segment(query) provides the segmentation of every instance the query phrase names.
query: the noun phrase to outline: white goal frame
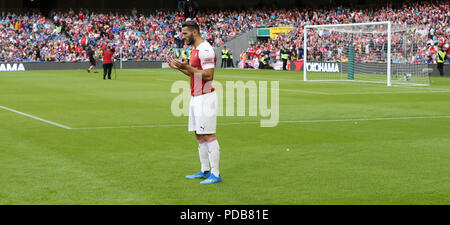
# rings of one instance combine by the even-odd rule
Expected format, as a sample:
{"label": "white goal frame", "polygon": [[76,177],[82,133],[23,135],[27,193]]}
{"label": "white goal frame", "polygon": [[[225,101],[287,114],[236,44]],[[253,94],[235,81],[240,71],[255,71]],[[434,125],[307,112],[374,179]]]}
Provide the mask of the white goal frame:
{"label": "white goal frame", "polygon": [[[314,28],[318,28],[341,27],[355,26],[374,25],[387,25],[387,61],[387,72],[386,70],[387,76],[387,86],[392,86],[391,79],[391,33],[392,35],[391,28],[391,23],[390,21],[386,21],[384,22],[377,22],[361,23],[339,24],[314,25],[307,25],[305,26],[303,31],[304,35],[303,52],[303,79],[304,81],[308,81],[307,76],[307,71],[306,67],[307,59],[307,45],[308,29]],[[313,80],[316,81],[343,81],[341,80]],[[361,82],[365,82],[363,81],[358,81]],[[371,81],[366,81],[369,82]]]}

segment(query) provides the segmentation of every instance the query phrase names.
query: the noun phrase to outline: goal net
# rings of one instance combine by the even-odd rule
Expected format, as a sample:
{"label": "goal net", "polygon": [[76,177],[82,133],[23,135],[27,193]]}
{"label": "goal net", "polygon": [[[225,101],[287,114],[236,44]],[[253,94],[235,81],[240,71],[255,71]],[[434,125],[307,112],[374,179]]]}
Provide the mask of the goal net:
{"label": "goal net", "polygon": [[429,85],[429,70],[427,64],[423,63],[423,52],[426,47],[426,36],[418,28],[405,25],[393,24],[389,22],[376,22],[370,23],[322,25],[304,26],[304,69],[303,80],[308,81],[343,81],[364,82],[383,83],[389,86],[406,85]]}

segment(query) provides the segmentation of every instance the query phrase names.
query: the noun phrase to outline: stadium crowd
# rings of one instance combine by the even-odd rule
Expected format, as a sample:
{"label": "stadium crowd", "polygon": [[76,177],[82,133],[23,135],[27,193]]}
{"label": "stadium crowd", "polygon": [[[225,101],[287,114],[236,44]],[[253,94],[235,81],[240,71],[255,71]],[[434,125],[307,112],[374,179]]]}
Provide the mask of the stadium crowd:
{"label": "stadium crowd", "polygon": [[67,61],[71,57],[62,50],[73,43],[64,35],[61,32],[61,28],[48,21],[46,18],[39,14],[31,13],[20,15],[12,13],[1,12],[0,21],[0,61],[7,62],[13,62],[60,61]]}
{"label": "stadium crowd", "polygon": [[[392,62],[397,63],[407,62],[414,63],[436,63],[436,53],[441,46],[450,55],[450,19],[450,8],[449,4],[429,3],[416,4],[404,5],[399,10],[388,6],[383,8],[359,10],[340,8],[327,10],[319,9],[305,9],[294,12],[288,11],[286,15],[294,15],[294,18],[301,18],[291,33],[279,35],[272,40],[264,40],[252,45],[241,54],[241,59],[260,61],[262,55],[275,61],[280,60],[283,47],[291,53],[291,59],[303,59],[303,29],[305,25],[341,24],[346,23],[359,23],[393,21],[393,30],[399,31],[392,34]],[[354,34],[353,37],[348,33],[322,29],[308,29],[307,59],[315,61],[334,61],[347,60],[348,46],[352,37],[356,61],[366,62],[386,62],[387,47],[384,43],[387,39],[387,34],[370,34],[375,29],[383,29],[383,27],[365,28],[367,33]]]}
{"label": "stadium crowd", "polygon": [[[98,55],[110,42],[114,45],[124,60],[163,60],[169,52],[179,52],[189,47],[183,44],[180,23],[186,19],[184,11],[155,11],[151,13],[139,13],[135,9],[129,13],[117,12],[103,13],[93,12],[83,9],[76,11],[70,9],[65,12],[52,12],[50,19],[35,13],[18,14],[2,12],[0,18],[0,61],[12,62],[61,61],[67,62],[78,61],[88,61],[86,50],[89,45],[98,50]],[[399,54],[394,48],[404,48],[403,38],[393,35],[394,50],[392,60],[396,62],[434,63],[437,47],[450,42],[450,5],[435,3],[420,3],[406,4],[401,8],[396,9],[388,5],[384,7],[368,9],[353,9],[340,7],[327,9],[289,9],[267,10],[260,9],[244,10],[210,10],[197,12],[196,19],[200,24],[203,37],[215,47],[221,46],[231,39],[256,27],[268,27],[291,26],[295,28],[287,34],[279,35],[272,40],[258,42],[246,50],[244,59],[260,59],[263,55],[275,60],[280,59],[280,51],[283,47],[291,53],[290,58],[303,58],[303,26],[309,25],[374,22],[389,20],[398,25],[410,25],[418,28],[411,31],[419,37],[412,40],[406,40],[406,48],[415,50],[414,54]],[[308,37],[308,58],[323,60],[340,60],[345,49],[345,43],[348,37],[344,35],[335,35],[335,31],[325,32],[315,30]],[[358,59],[369,62],[379,61],[385,48],[383,44],[384,37],[375,34],[370,38],[365,38],[361,35],[354,35],[355,54],[359,55]],[[450,49],[446,52],[450,54]]]}

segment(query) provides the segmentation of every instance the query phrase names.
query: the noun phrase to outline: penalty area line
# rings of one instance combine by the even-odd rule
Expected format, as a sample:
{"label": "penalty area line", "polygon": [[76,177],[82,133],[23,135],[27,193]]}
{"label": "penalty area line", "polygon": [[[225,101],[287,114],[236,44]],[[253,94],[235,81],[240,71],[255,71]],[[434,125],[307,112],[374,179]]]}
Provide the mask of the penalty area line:
{"label": "penalty area line", "polygon": [[[104,129],[117,129],[136,128],[153,128],[172,127],[187,127],[188,125],[187,123],[183,124],[162,124],[144,125],[140,125],[120,126],[111,126],[93,127],[73,128],[71,129],[76,130],[85,130]],[[250,121],[248,122],[239,122],[221,123],[216,124],[218,125],[233,125],[252,124],[258,124],[261,122],[257,122]]]}
{"label": "penalty area line", "polygon": [[[427,116],[405,117],[391,117],[369,118],[359,118],[341,119],[319,120],[309,120],[287,121],[280,121],[277,123],[282,124],[306,123],[315,123],[338,122],[345,122],[368,121],[373,121],[396,120],[402,120],[425,119],[444,119],[449,118],[450,120],[450,115],[443,115],[439,116]],[[188,127],[187,123],[185,124],[164,124],[142,125],[118,126],[89,127],[79,128],[70,128],[73,130],[83,130],[106,129],[116,129],[139,128],[151,128],[174,127]],[[260,124],[260,121],[249,121],[245,122],[238,122],[218,123],[217,126],[235,125],[258,124]]]}
{"label": "penalty area line", "polygon": [[17,110],[2,106],[0,106],[0,108],[5,110],[19,114],[33,119],[38,120],[42,122],[44,122],[58,127],[66,129],[71,130],[72,128],[58,123],[43,119],[29,114],[18,111]]}

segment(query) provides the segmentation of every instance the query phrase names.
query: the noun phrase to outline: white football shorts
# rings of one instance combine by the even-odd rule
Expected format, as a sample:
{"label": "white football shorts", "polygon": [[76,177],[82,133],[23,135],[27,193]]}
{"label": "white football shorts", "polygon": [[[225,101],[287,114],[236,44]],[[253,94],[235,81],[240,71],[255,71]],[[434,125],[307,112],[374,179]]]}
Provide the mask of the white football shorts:
{"label": "white football shorts", "polygon": [[217,110],[217,96],[215,90],[213,92],[197,96],[191,96],[191,99],[189,108],[189,120],[188,131],[190,132],[194,131],[198,134],[216,134]]}

